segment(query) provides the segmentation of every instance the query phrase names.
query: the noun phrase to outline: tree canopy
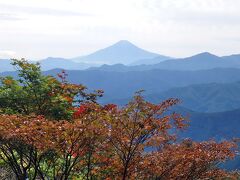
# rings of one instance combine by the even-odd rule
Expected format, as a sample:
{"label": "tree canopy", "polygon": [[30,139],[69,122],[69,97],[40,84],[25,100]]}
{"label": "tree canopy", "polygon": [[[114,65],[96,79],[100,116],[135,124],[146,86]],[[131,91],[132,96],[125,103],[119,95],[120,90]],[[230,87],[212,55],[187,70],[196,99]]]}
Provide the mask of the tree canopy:
{"label": "tree canopy", "polygon": [[219,169],[218,164],[235,157],[237,148],[236,144],[230,141],[216,142],[212,140],[204,142],[194,142],[189,139],[183,141],[178,139],[177,132],[187,128],[187,122],[185,118],[174,112],[166,113],[171,107],[179,103],[178,99],[168,99],[156,105],[145,100],[138,92],[129,103],[122,107],[113,104],[101,105],[96,100],[103,95],[102,89],[90,93],[84,85],[71,84],[67,80],[67,74],[64,70],[57,78],[50,76],[43,76],[39,64],[32,64],[23,59],[21,60],[13,60],[13,64],[18,70],[18,78],[6,77],[1,77],[0,96],[0,161],[2,165],[10,168],[17,179],[77,179],[173,179],[235,178],[238,174]]}

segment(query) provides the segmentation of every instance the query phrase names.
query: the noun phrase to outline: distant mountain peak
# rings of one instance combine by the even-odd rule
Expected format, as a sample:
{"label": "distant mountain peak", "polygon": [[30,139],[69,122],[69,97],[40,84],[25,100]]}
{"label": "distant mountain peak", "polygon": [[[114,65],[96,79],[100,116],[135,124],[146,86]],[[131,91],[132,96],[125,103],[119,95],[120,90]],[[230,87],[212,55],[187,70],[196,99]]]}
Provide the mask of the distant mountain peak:
{"label": "distant mountain peak", "polygon": [[37,62],[49,62],[49,63],[54,62],[67,61],[65,62],[72,61],[64,58],[58,57],[48,57],[45,59],[40,60]]}
{"label": "distant mountain peak", "polygon": [[144,50],[138,47],[134,44],[131,42],[127,40],[121,40],[117,42],[110,46],[105,48],[106,49],[113,49],[111,48],[115,49],[113,48],[122,49],[130,49],[128,48],[132,49],[141,50],[139,49]]}
{"label": "distant mountain peak", "polygon": [[112,45],[113,46],[129,46],[138,47],[129,41],[127,40],[121,40]]}
{"label": "distant mountain peak", "polygon": [[208,52],[204,52],[197,54],[190,57],[184,59],[191,60],[189,59],[194,60],[220,60],[221,58],[220,57],[215,55]]}
{"label": "distant mountain peak", "polygon": [[119,41],[114,44],[132,44],[130,41],[126,40],[119,40]]}
{"label": "distant mountain peak", "polygon": [[132,43],[130,41],[123,39],[125,40],[119,40],[118,43]]}
{"label": "distant mountain peak", "polygon": [[143,59],[149,59],[154,58],[159,56],[159,54],[154,53],[150,52],[138,47],[132,43],[127,40],[120,40],[114,44],[105,48],[99,50],[93,53],[83,57],[78,57],[73,59],[74,61],[79,62],[85,62],[90,63],[90,62],[98,64],[119,64],[117,63],[124,64],[130,64],[138,60]]}
{"label": "distant mountain peak", "polygon": [[204,52],[200,53],[194,56],[216,56],[217,58],[217,56],[209,52]]}

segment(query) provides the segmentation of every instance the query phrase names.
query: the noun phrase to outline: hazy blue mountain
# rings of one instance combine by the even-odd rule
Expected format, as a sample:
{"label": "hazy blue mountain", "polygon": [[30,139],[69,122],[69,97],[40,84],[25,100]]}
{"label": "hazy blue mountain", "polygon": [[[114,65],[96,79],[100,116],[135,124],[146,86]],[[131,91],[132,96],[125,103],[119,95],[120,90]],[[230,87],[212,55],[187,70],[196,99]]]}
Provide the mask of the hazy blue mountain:
{"label": "hazy blue mountain", "polygon": [[[147,64],[148,59],[150,60],[149,64],[152,64],[153,62],[152,58],[158,57],[156,62],[160,62],[164,60],[169,59],[169,57],[164,56],[144,50],[125,40],[122,40],[111,46],[100,50],[87,56],[80,57],[72,59],[68,59],[59,57],[50,57],[39,61],[42,67],[43,72],[44,71],[57,68],[63,69],[74,70],[81,70],[86,69],[90,67],[97,67],[103,64],[115,64],[117,63],[130,64],[137,61],[141,64],[145,63]],[[1,59],[0,62],[0,72],[9,71],[15,70],[11,67],[10,60]]]}
{"label": "hazy blue mountain", "polygon": [[11,61],[7,59],[0,59],[0,72],[9,71],[14,71],[14,67],[11,65]]}
{"label": "hazy blue mountain", "polygon": [[[218,69],[207,70],[193,71],[182,71],[160,70],[139,71],[121,72],[104,71],[92,70],[67,70],[69,81],[73,83],[81,83],[85,85],[91,89],[102,89],[105,91],[105,95],[102,101],[111,101],[117,99],[124,99],[130,97],[137,91],[141,89],[147,90],[146,91],[145,95],[158,94],[173,88],[187,86],[195,84],[222,83],[228,83],[240,81],[240,69],[232,69],[234,68],[222,69]],[[45,74],[55,75],[61,71],[59,68],[54,70],[46,71]],[[13,75],[17,72],[8,72],[6,73],[1,73],[0,75]],[[215,96],[215,91],[212,95]]]}
{"label": "hazy blue mountain", "polygon": [[[90,64],[94,62],[94,61],[89,60],[87,64],[79,61],[74,61],[69,59],[59,58],[54,58],[50,57],[46,59],[39,61],[44,71],[57,68],[65,69],[70,70],[81,70],[86,69],[90,67],[90,70],[115,71],[119,72],[136,71],[143,71],[155,69],[178,70],[199,70],[217,68],[240,68],[240,61],[239,57],[240,55],[236,55],[220,57],[213,55],[209,53],[203,53],[192,56],[187,58],[167,60],[156,64],[151,64],[151,63],[163,60],[161,56],[155,54],[147,53],[145,51],[138,48],[132,44],[126,41],[120,41],[114,45],[105,49],[99,51],[83,58],[96,58],[105,56],[109,58],[108,64],[114,64],[110,65],[105,64],[98,68],[99,64]],[[149,64],[127,66],[119,63],[120,60],[123,55],[130,61],[128,57],[139,59],[140,56],[144,56],[144,54],[147,56],[155,56],[155,58],[151,58],[143,60],[143,62],[149,60]],[[13,70],[8,60],[2,60],[0,63],[0,72],[6,71]],[[129,53],[124,53],[124,51],[129,51]],[[100,63],[100,61],[96,62]]]}
{"label": "hazy blue mountain", "polygon": [[121,72],[134,71],[143,71],[155,69],[176,70],[188,71],[213,69],[214,68],[240,68],[240,55],[234,55],[221,57],[205,52],[206,53],[201,53],[190,57],[178,59],[170,59],[156,64],[148,65],[140,65],[126,66],[117,64],[118,65],[106,65],[92,69],[108,71],[117,71]]}
{"label": "hazy blue mountain", "polygon": [[[109,71],[122,72],[135,71],[134,67],[132,66],[127,66],[123,64],[114,64],[112,65],[104,64],[99,67],[91,67],[86,70],[94,70],[105,71]],[[141,69],[137,69],[138,72]],[[146,65],[141,65],[141,67],[144,66]]]}
{"label": "hazy blue mountain", "polygon": [[[189,126],[184,131],[180,131],[178,135],[179,135],[180,138],[190,138],[196,141],[204,141],[213,139],[217,141],[230,140],[240,137],[240,129],[238,128],[240,125],[240,109],[232,110],[233,111],[228,111],[213,113],[200,113],[194,112],[188,109],[187,109],[180,106],[176,108],[173,108],[174,111],[182,114],[186,116],[189,121]],[[237,158],[231,161],[229,161],[225,164],[222,166],[225,168],[233,170],[238,169],[240,166],[240,157],[238,156]]]}
{"label": "hazy blue mountain", "polygon": [[[217,68],[240,68],[240,55],[234,55],[219,57],[209,53],[201,53],[190,57],[179,59],[167,59],[170,57],[163,56],[156,54],[148,52],[139,48],[127,41],[120,41],[114,45],[96,52],[87,56],[74,59],[56,58],[50,57],[39,61],[44,71],[57,68],[65,69],[70,70],[81,70],[89,68],[91,70],[114,71],[120,72],[135,71],[143,71],[157,69],[176,70],[180,70],[184,71],[189,70],[201,70]],[[3,58],[0,62],[0,72],[9,71],[14,70],[10,64],[10,61]],[[107,61],[100,61],[101,57]],[[145,59],[141,57],[149,57]],[[87,63],[84,63],[86,59]],[[102,63],[106,62],[106,64]]]}
{"label": "hazy blue mountain", "polygon": [[[183,108],[178,108],[173,109],[177,112],[185,115],[189,121],[189,126],[184,131],[180,131],[178,135],[179,135],[180,138],[190,138],[196,141],[204,141],[213,139],[217,141],[230,140],[234,138],[239,138],[240,136],[240,128],[238,128],[240,125],[240,109],[229,111],[214,113],[197,113],[187,109]],[[233,160],[229,161],[225,164],[223,166],[224,168],[232,170],[239,169],[240,167],[240,158],[238,155],[237,158]]]}
{"label": "hazy blue mountain", "polygon": [[147,59],[151,59],[156,57],[160,57],[164,60],[165,60],[169,57],[162,56],[158,54],[150,52],[147,51],[138,47],[126,40],[122,40],[118,42],[117,43],[103,49],[97,51],[89,55],[81,57],[77,57],[73,59],[74,61],[79,62],[91,63],[102,64],[115,64],[119,63],[126,64],[131,64],[139,60],[144,59],[144,63]]}
{"label": "hazy blue mountain", "polygon": [[223,83],[225,84],[217,83],[193,85],[192,85],[185,87],[178,88],[174,88],[159,94],[154,94],[147,96],[147,99],[153,102],[156,102],[160,100],[158,99],[165,99],[169,97],[173,97],[178,98],[182,100],[182,106],[199,112],[217,112],[231,110],[235,109],[240,108],[240,82],[236,82],[234,83]]}
{"label": "hazy blue mountain", "polygon": [[[141,89],[145,89],[147,94],[154,94],[162,92],[170,89],[176,87],[182,87],[194,84],[213,83],[215,82],[220,83],[228,83],[233,82],[240,81],[240,69],[211,69],[213,70],[189,71],[180,71],[158,70],[153,70],[138,72],[140,71],[132,72],[112,72],[92,70],[76,71],[67,71],[69,80],[74,83],[82,83],[91,89],[104,89],[105,93],[104,99],[108,100],[113,99],[120,99],[130,97],[134,94],[134,92]],[[56,75],[59,70],[45,72],[48,74]]]}
{"label": "hazy blue mountain", "polygon": [[[58,68],[60,69],[73,70],[81,70],[86,69],[92,66],[98,66],[95,64],[90,64],[82,63],[78,63],[68,59],[62,58],[48,57],[48,58],[41,60],[38,61],[40,63],[41,67],[42,70],[45,71]],[[7,59],[0,59],[0,72],[10,71],[14,71],[14,67],[11,64],[11,60]],[[32,61],[30,62],[36,63],[37,61]]]}
{"label": "hazy blue mountain", "polygon": [[205,141],[210,139],[214,139],[218,141],[235,138],[239,138],[240,136],[240,129],[238,128],[240,125],[240,109],[236,109],[229,111],[218,112],[212,113],[208,113],[196,112],[186,108],[182,107],[181,104],[170,108],[168,112],[166,113],[170,113],[175,112],[180,114],[184,117],[185,117],[188,122],[187,123],[189,126],[184,130],[179,132],[180,137],[183,138],[190,138],[196,141]]}
{"label": "hazy blue mountain", "polygon": [[[181,87],[173,88],[163,92],[159,93],[151,94],[146,96],[146,99],[154,103],[158,103],[161,101],[171,97],[174,98],[178,98],[182,101],[181,106],[199,112],[217,112],[231,110],[235,109],[240,108],[240,82],[236,82],[232,83],[218,83],[202,84],[190,85],[185,87]],[[121,105],[126,103],[131,97],[124,99],[117,99],[109,100]]]}
{"label": "hazy blue mountain", "polygon": [[[94,70],[67,70],[69,81],[75,83],[81,83],[85,85],[91,89],[102,89],[105,91],[105,95],[102,101],[111,101],[115,99],[124,99],[130,97],[137,91],[141,89],[146,89],[146,95],[153,94],[157,94],[168,90],[172,88],[188,86],[193,84],[214,83],[228,83],[240,81],[240,69],[228,68],[230,69],[218,69],[195,71],[182,71],[160,70],[121,72],[102,71]],[[55,75],[60,72],[60,69],[43,72],[47,74]],[[14,72],[2,73],[0,75],[14,75]],[[214,92],[212,96],[215,96]]]}
{"label": "hazy blue mountain", "polygon": [[199,70],[216,68],[220,68],[235,67],[234,63],[229,61],[224,61],[223,58],[217,56],[206,52],[207,53],[203,53],[199,54],[189,57],[181,59],[170,60],[162,62],[153,66],[156,68],[162,69],[177,70]]}
{"label": "hazy blue mountain", "polygon": [[150,65],[157,64],[166,60],[173,59],[173,58],[165,56],[160,55],[154,58],[148,59],[141,59],[134,62],[130,64],[131,66],[142,65]]}
{"label": "hazy blue mountain", "polygon": [[167,61],[165,61],[153,66],[152,68],[166,69],[173,70],[199,70],[217,68],[240,68],[240,55],[235,55],[220,57],[207,52],[203,53],[201,53],[190,57],[179,59],[175,59]]}
{"label": "hazy blue mountain", "polygon": [[240,54],[233,54],[235,55],[225,56],[221,57],[226,60],[232,61],[236,63],[240,64]]}
{"label": "hazy blue mountain", "polygon": [[82,63],[78,63],[68,59],[63,58],[59,58],[49,57],[47,58],[39,61],[39,62],[43,71],[59,68],[61,69],[72,70],[81,70],[86,69],[92,66],[97,66],[94,64],[89,65],[91,64]]}
{"label": "hazy blue mountain", "polygon": [[[189,127],[184,131],[181,134],[182,137],[189,137],[195,140],[201,141],[204,140],[208,140],[212,138],[219,140],[235,138],[239,138],[240,136],[240,129],[238,128],[240,125],[240,109],[236,109],[236,110],[220,112],[212,113],[200,113],[194,112],[190,110],[189,111],[185,110],[184,111],[185,116],[188,117],[189,121]],[[179,110],[175,112],[182,113],[180,109]]]}

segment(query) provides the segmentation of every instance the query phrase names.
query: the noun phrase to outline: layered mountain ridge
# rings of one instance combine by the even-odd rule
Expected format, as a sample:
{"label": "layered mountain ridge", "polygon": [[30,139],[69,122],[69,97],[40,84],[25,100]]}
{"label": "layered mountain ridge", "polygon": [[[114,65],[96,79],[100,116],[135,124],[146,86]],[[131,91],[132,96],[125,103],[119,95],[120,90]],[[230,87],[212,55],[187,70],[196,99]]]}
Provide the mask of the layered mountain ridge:
{"label": "layered mountain ridge", "polygon": [[[238,54],[227,56],[220,57],[213,54],[207,52],[199,53],[199,54],[184,58],[173,58],[155,53],[150,52],[140,48],[128,41],[122,40],[108,47],[104,48],[86,56],[82,56],[70,59],[58,57],[49,57],[45,59],[37,61],[41,64],[43,71],[59,68],[67,70],[84,70],[89,68],[93,70],[114,71],[124,72],[127,71],[142,71],[155,69],[176,70],[198,70],[218,68],[240,68],[240,55]],[[14,70],[11,64],[10,65],[11,61],[7,59],[0,59],[0,72],[9,71]]]}

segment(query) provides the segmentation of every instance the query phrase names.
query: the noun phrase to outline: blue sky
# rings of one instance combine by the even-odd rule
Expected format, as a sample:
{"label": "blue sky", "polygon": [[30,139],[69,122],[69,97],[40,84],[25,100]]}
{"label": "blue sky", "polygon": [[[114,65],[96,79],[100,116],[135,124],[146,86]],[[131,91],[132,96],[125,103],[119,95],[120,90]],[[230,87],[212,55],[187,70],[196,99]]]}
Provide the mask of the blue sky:
{"label": "blue sky", "polygon": [[183,57],[205,51],[209,51],[218,55],[236,54],[240,52],[240,0],[20,0],[0,0],[0,58],[25,57],[29,59],[41,59],[49,56],[62,57],[72,57],[84,55],[114,43],[122,39],[126,39],[139,46],[145,49],[165,55],[177,57]]}

